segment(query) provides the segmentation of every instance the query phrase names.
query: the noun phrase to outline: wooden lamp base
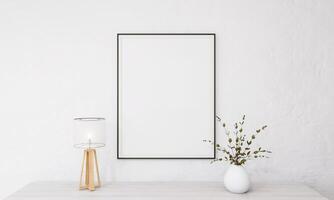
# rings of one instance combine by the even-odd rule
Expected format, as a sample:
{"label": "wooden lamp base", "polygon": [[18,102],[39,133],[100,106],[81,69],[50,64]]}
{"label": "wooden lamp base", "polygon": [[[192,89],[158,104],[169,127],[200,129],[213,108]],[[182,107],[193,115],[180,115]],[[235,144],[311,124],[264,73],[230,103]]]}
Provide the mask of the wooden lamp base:
{"label": "wooden lamp base", "polygon": [[[92,191],[96,190],[94,189],[101,186],[100,178],[99,173],[98,164],[96,154],[96,150],[91,148],[84,150],[84,155],[83,159],[82,166],[80,181],[80,190],[85,189],[87,189],[91,191]],[[96,169],[97,179],[97,184],[95,184],[95,171]],[[85,181],[84,184],[82,184],[83,176],[85,177]],[[85,170],[85,174],[84,176],[84,172]]]}

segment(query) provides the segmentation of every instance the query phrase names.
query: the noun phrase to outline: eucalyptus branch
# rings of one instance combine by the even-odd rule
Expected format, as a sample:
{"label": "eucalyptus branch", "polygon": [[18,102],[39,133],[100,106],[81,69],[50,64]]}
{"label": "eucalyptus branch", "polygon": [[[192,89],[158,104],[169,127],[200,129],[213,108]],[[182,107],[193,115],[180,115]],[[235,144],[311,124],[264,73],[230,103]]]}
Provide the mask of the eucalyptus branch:
{"label": "eucalyptus branch", "polygon": [[260,133],[264,131],[267,127],[267,125],[262,126],[261,128],[257,129],[248,138],[244,131],[243,126],[245,122],[245,115],[243,115],[242,120],[238,121],[239,122],[234,123],[234,128],[231,136],[231,131],[223,121],[221,117],[217,115],[216,118],[219,124],[224,128],[225,134],[227,137],[227,144],[225,148],[221,145],[216,143],[216,146],[212,140],[202,140],[209,143],[215,147],[216,151],[221,152],[223,155],[212,160],[211,163],[222,161],[227,161],[231,164],[238,165],[243,165],[249,160],[260,158],[269,158],[268,154],[272,153],[271,151],[264,149],[260,148],[254,148],[252,144],[253,144],[255,139],[257,138]]}

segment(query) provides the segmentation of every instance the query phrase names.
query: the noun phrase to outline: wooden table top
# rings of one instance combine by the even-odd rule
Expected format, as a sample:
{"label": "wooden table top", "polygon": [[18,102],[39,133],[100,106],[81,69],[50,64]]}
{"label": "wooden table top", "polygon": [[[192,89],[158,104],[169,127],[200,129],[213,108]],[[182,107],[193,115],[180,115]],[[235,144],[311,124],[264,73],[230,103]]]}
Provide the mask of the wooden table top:
{"label": "wooden table top", "polygon": [[121,182],[105,184],[100,188],[97,188],[96,191],[91,192],[87,190],[79,190],[77,182],[35,182],[28,185],[7,198],[5,200],[30,200],[34,199],[39,200],[61,200],[85,199],[104,200],[176,200],[220,200],[224,199],[239,200],[313,200],[326,200],[326,198],[322,196],[317,192],[309,187],[304,185],[292,184],[253,184],[251,190],[245,194],[233,194],[226,191],[221,182]]}

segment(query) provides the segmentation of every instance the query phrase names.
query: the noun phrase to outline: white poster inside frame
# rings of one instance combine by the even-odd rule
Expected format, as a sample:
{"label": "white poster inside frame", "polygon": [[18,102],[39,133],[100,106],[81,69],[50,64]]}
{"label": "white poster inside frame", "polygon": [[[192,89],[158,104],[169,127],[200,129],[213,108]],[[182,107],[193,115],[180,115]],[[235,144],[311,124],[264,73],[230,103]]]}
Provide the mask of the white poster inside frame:
{"label": "white poster inside frame", "polygon": [[215,34],[211,33],[185,34],[135,34],[117,34],[117,69],[118,73],[117,130],[117,158],[122,159],[184,159],[210,159],[215,158],[214,146],[202,141],[211,140],[215,142]]}

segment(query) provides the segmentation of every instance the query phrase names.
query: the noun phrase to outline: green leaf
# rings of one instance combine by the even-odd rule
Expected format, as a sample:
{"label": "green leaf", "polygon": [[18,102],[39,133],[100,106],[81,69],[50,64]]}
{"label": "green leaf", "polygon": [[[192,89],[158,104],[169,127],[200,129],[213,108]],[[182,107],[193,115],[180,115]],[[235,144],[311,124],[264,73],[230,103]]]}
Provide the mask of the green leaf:
{"label": "green leaf", "polygon": [[232,141],[231,137],[230,139],[229,137],[228,142],[231,143]]}
{"label": "green leaf", "polygon": [[252,139],[255,139],[255,135],[252,135]]}
{"label": "green leaf", "polygon": [[263,131],[266,127],[267,129],[267,125],[264,125],[262,128]]}
{"label": "green leaf", "polygon": [[258,133],[262,130],[259,129],[255,131],[257,132]]}

